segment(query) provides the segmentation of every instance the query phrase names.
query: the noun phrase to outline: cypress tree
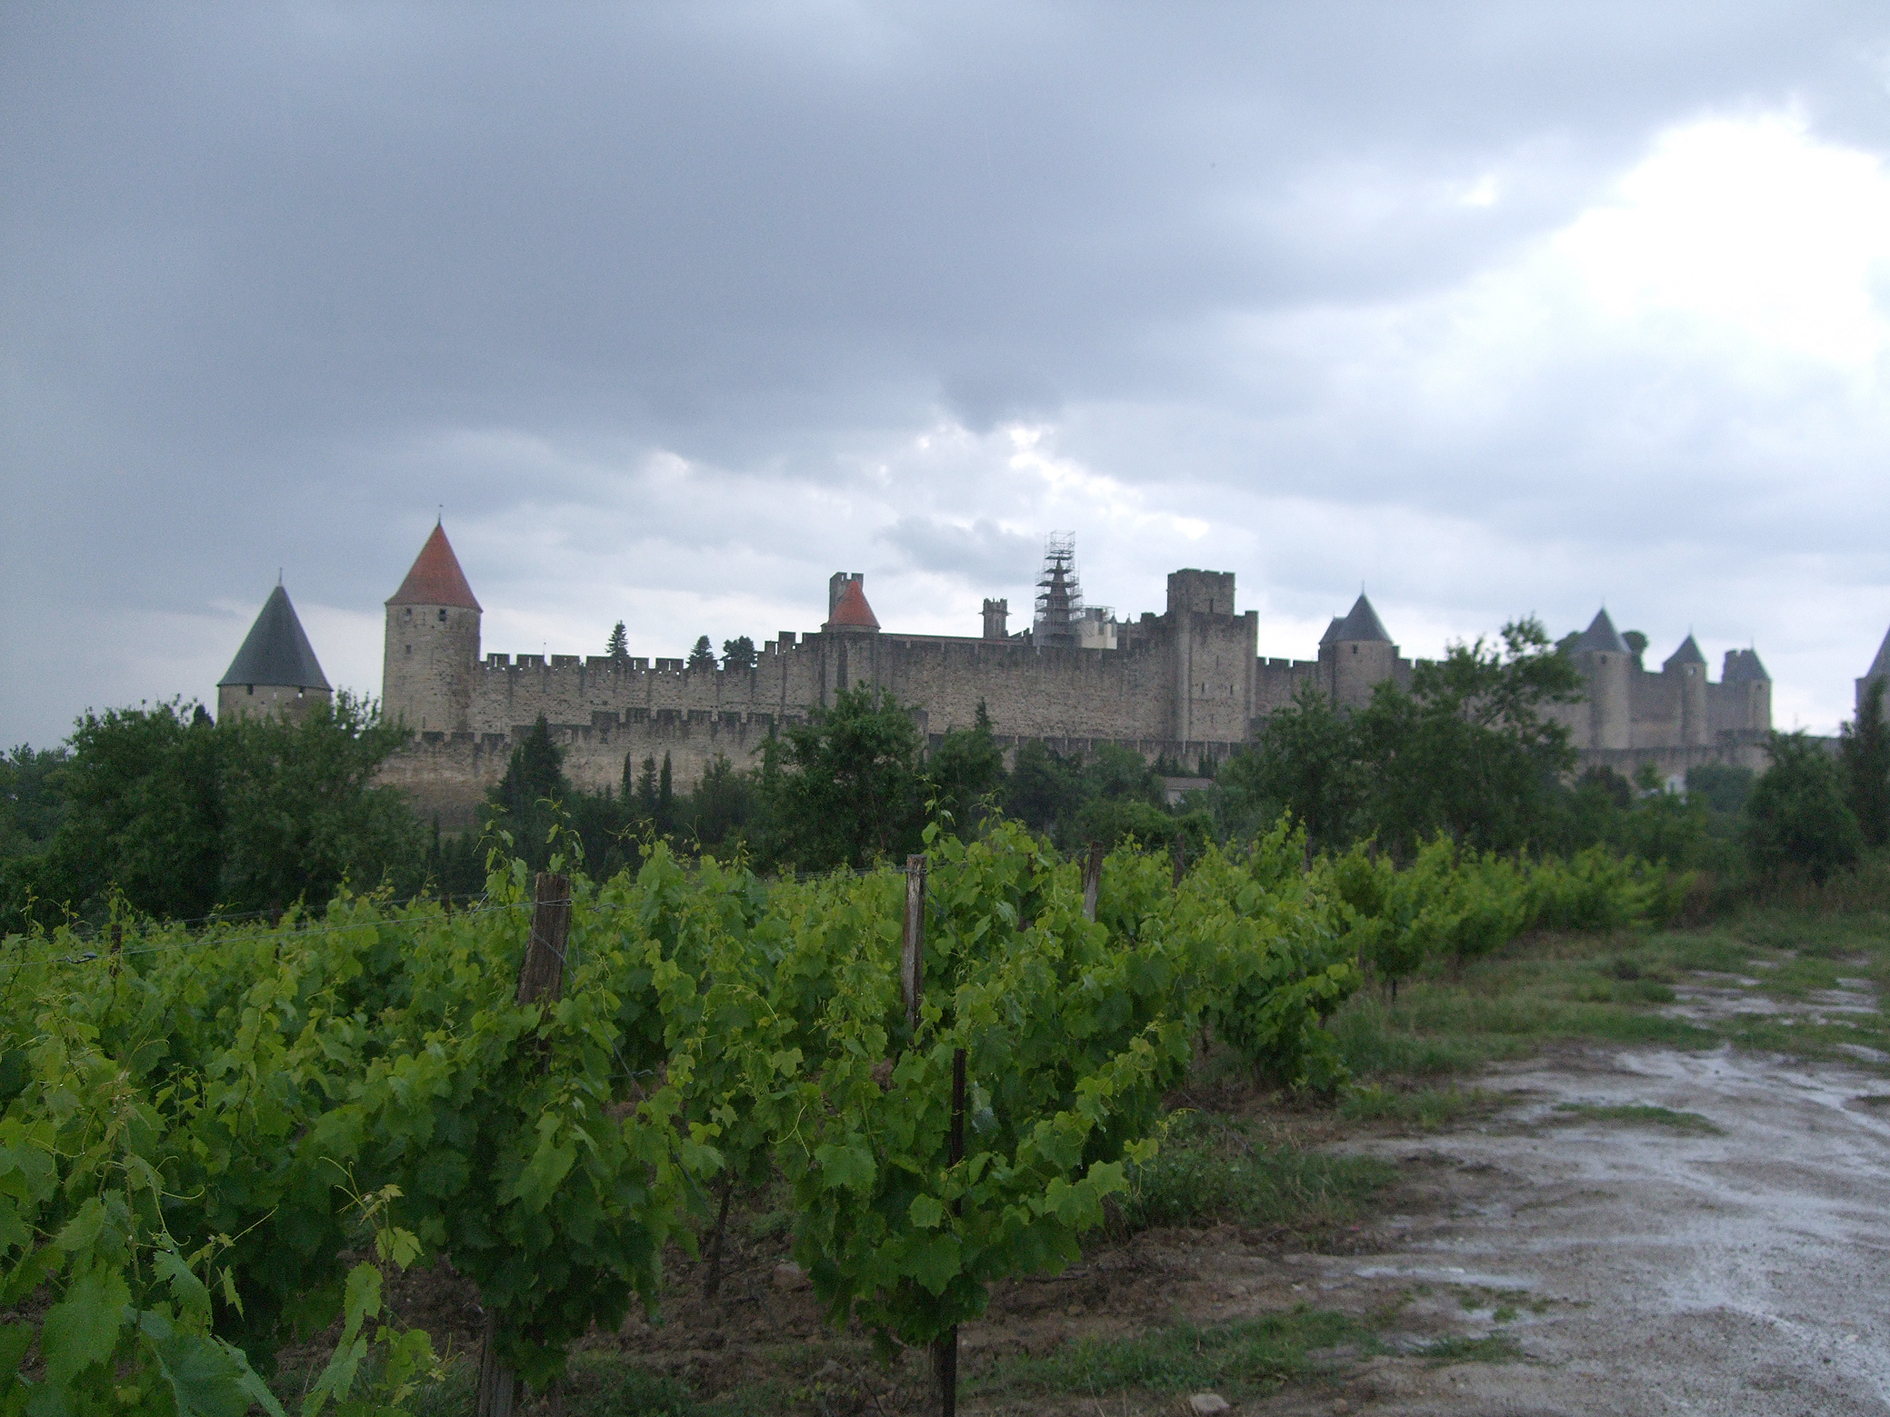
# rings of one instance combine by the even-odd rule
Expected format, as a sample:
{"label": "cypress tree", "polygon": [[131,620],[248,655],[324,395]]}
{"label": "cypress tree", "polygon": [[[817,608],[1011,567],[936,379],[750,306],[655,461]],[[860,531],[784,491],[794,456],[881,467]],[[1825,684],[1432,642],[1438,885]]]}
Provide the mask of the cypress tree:
{"label": "cypress tree", "polygon": [[671,755],[666,751],[661,766],[656,805],[656,816],[659,832],[666,835],[673,830],[673,792]]}
{"label": "cypress tree", "polygon": [[606,656],[620,663],[628,658],[626,626],[620,619],[611,632],[606,645]]}

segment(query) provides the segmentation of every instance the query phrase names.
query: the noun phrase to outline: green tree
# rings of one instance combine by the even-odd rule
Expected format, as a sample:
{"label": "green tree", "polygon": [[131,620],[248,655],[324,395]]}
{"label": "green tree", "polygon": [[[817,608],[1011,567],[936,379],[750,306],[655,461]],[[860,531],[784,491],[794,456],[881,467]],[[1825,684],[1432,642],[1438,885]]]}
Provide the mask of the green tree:
{"label": "green tree", "polygon": [[605,653],[611,659],[620,664],[628,660],[628,649],[625,622],[619,620],[614,626],[608,638]]}
{"label": "green tree", "polygon": [[1767,749],[1772,763],[1754,784],[1746,805],[1746,841],[1754,869],[1775,880],[1793,870],[1801,870],[1820,884],[1834,871],[1855,864],[1863,846],[1862,830],[1846,798],[1844,777],[1834,757],[1800,732],[1788,734],[1771,732]]}
{"label": "green tree", "polygon": [[82,912],[95,908],[111,888],[119,889],[135,911],[182,920],[207,915],[217,903],[222,853],[222,816],[217,779],[220,742],[214,727],[176,700],[154,706],[84,714],[68,742],[70,758],[65,775],[66,810],[32,886],[36,894]]}
{"label": "green tree", "polygon": [[767,814],[771,857],[813,870],[864,864],[881,857],[898,857],[917,850],[923,821],[919,736],[910,714],[887,692],[861,685],[839,692],[832,707],[765,744],[760,792]]}
{"label": "green tree", "polygon": [[239,719],[219,726],[221,838],[220,897],[239,908],[280,910],[297,901],[322,907],[344,882],[364,890],[386,882],[403,891],[415,891],[426,844],[419,824],[399,790],[374,783],[382,763],[408,736],[397,726],[382,722],[375,707],[343,691],[329,704],[320,704],[298,722],[278,717]]}
{"label": "green tree", "polygon": [[676,827],[672,764],[670,752],[665,751],[660,770],[654,806],[654,820],[658,834],[664,836],[672,835]]}
{"label": "green tree", "polygon": [[1700,800],[1710,813],[1737,815],[1742,814],[1756,776],[1750,768],[1726,764],[1706,764],[1689,769],[1686,776],[1688,797]]}
{"label": "green tree", "polygon": [[45,850],[67,808],[63,785],[68,754],[63,748],[34,750],[30,745],[19,745],[0,759],[0,860]]}
{"label": "green tree", "polygon": [[748,671],[754,668],[759,658],[759,654],[751,638],[745,635],[723,642],[722,669],[734,671]]}
{"label": "green tree", "polygon": [[716,658],[709,636],[705,634],[699,637],[687,658],[685,669],[690,671],[713,672],[716,667]]}
{"label": "green tree", "polygon": [[1233,811],[1222,815],[1236,817],[1243,833],[1271,826],[1282,810],[1290,811],[1315,849],[1336,849],[1352,838],[1365,796],[1366,777],[1352,715],[1336,709],[1318,684],[1303,683],[1290,705],[1270,715],[1253,747],[1232,755],[1217,779]]}
{"label": "green tree", "polygon": [[1002,750],[996,743],[986,705],[981,698],[972,727],[948,731],[927,760],[926,771],[939,811],[949,814],[961,833],[968,831],[979,817],[982,803],[1001,790],[1005,778]]}
{"label": "green tree", "polygon": [[572,789],[562,770],[563,754],[551,738],[546,716],[540,715],[514,748],[503,778],[487,794],[490,804],[502,810],[502,827],[513,836],[513,850],[536,869],[543,869],[551,856],[549,840],[552,825],[560,819]]}
{"label": "green tree", "polygon": [[1152,766],[1135,750],[1112,744],[1103,744],[1082,765],[1080,781],[1086,798],[1139,802],[1159,808],[1163,805],[1163,787]]}
{"label": "green tree", "polygon": [[635,802],[638,814],[644,819],[654,822],[657,806],[657,765],[653,755],[644,757],[637,779]]}
{"label": "green tree", "polygon": [[1530,618],[1504,625],[1497,645],[1483,640],[1449,645],[1444,660],[1416,665],[1408,693],[1389,680],[1377,685],[1370,703],[1355,720],[1368,777],[1367,823],[1384,843],[1404,851],[1442,829],[1464,845],[1480,850],[1511,850],[1539,839],[1551,831],[1561,805],[1560,780],[1576,763],[1567,728],[1543,716],[1545,706],[1579,701],[1582,680],[1572,660],[1552,647],[1538,619]]}
{"label": "green tree", "polygon": [[1005,796],[1006,812],[1038,833],[1056,837],[1060,828],[1071,820],[1084,801],[1079,761],[1060,755],[1039,740],[1029,740],[1017,747]]}
{"label": "green tree", "polygon": [[1844,778],[1846,799],[1858,823],[1866,847],[1879,848],[1890,842],[1890,726],[1886,725],[1883,705],[1885,681],[1880,678],[1870,681],[1854,721],[1840,726],[1839,752]]}
{"label": "green tree", "polygon": [[64,812],[44,850],[9,861],[0,888],[0,928],[23,926],[28,894],[43,902],[33,917],[49,924],[67,909],[86,917],[101,914],[114,890],[138,913],[175,919],[197,919],[217,909],[275,910],[299,900],[323,906],[343,881],[371,887],[387,880],[404,890],[420,887],[427,854],[425,835],[398,791],[374,785],[380,767],[407,735],[381,721],[373,707],[344,693],[298,720],[237,718],[218,724],[182,701],[84,715],[72,735],[60,780]]}
{"label": "green tree", "polygon": [[695,788],[682,805],[681,814],[699,849],[715,850],[740,842],[754,813],[755,785],[752,775],[737,770],[725,755],[718,754],[707,766]]}

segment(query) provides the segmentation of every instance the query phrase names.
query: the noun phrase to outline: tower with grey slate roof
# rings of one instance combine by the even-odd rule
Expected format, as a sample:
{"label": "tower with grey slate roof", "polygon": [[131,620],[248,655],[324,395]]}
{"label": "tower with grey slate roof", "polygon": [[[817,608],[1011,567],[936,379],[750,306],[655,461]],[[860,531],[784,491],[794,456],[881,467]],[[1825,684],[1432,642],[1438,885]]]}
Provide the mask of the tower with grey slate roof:
{"label": "tower with grey slate roof", "polygon": [[318,704],[331,702],[332,691],[287,594],[280,582],[271,592],[218,687],[218,720],[223,721],[279,715],[293,719],[303,718]]}

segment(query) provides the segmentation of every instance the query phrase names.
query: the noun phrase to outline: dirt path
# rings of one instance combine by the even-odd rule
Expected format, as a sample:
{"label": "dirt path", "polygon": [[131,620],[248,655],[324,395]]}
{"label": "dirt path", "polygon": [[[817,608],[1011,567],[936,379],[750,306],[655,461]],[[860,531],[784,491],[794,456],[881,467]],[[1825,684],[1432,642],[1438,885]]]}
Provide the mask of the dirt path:
{"label": "dirt path", "polygon": [[1465,1335],[1504,1330],[1520,1341],[1521,1362],[1430,1365],[1407,1358],[1376,1358],[1347,1383],[1349,1402],[1398,1413],[1662,1413],[1835,1414],[1890,1413],[1890,1104],[1884,1080],[1835,1065],[1809,1065],[1737,1054],[1594,1050],[1498,1072],[1483,1085],[1516,1100],[1494,1123],[1418,1145],[1391,1139],[1349,1147],[1400,1161],[1426,1203],[1382,1224],[1389,1245],[1367,1259],[1306,1255],[1293,1258],[1321,1296],[1388,1301],[1399,1286],[1417,1292],[1400,1317],[1428,1335],[1450,1317]]}

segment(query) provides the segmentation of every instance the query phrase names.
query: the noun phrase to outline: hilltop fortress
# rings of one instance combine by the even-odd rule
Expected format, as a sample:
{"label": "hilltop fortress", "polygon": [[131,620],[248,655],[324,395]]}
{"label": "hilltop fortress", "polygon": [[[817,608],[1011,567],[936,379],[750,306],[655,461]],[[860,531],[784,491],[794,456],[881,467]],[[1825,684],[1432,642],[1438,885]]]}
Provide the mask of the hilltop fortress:
{"label": "hilltop fortress", "polygon": [[[1169,574],[1166,610],[1127,621],[1081,602],[1070,544],[1052,539],[1031,627],[1012,633],[1005,600],[984,601],[982,634],[971,638],[884,631],[868,603],[860,573],[836,573],[830,581],[828,618],[816,632],[784,631],[762,645],[754,668],[687,669],[683,660],[482,652],[481,609],[441,526],[436,526],[386,609],[382,708],[416,733],[383,773],[448,830],[473,825],[483,793],[501,777],[517,740],[542,714],[564,753],[572,782],[593,791],[621,786],[626,761],[669,755],[679,791],[688,788],[718,754],[747,767],[771,734],[829,706],[840,691],[864,683],[891,691],[930,741],[973,723],[981,701],[1005,749],[1034,738],[1065,754],[1117,743],[1151,759],[1218,760],[1249,742],[1268,716],[1310,682],[1341,705],[1361,706],[1385,678],[1408,684],[1412,670],[1363,594],[1345,617],[1334,617],[1311,660],[1261,658],[1256,611],[1237,611],[1233,573],[1185,569]],[[1707,761],[1764,766],[1763,743],[1771,723],[1770,680],[1753,650],[1729,652],[1718,683],[1690,635],[1656,672],[1645,668],[1602,611],[1570,648],[1588,683],[1586,701],[1557,709],[1586,765],[1605,764],[1627,773],[1650,762],[1668,777]]]}

